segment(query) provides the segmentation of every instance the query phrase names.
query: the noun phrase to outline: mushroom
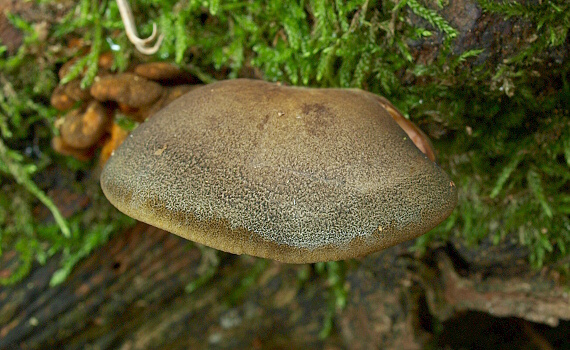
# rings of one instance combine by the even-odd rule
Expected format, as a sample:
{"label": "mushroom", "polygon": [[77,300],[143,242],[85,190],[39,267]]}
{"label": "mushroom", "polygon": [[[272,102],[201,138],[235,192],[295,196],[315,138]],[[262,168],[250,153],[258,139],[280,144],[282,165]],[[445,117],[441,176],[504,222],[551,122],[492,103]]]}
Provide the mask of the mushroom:
{"label": "mushroom", "polygon": [[53,106],[60,111],[65,111],[70,109],[79,102],[88,101],[91,97],[88,90],[81,89],[80,84],[80,79],[75,79],[77,80],[73,80],[67,84],[57,86],[52,94],[50,101],[52,106]]}
{"label": "mushroom", "polygon": [[80,149],[74,148],[68,145],[61,137],[57,136],[52,138],[51,145],[54,150],[59,153],[66,156],[71,156],[81,161],[87,161],[92,158],[94,152],[93,148],[84,149]]}
{"label": "mushroom", "polygon": [[210,84],[193,90],[173,102],[137,128],[113,154],[101,174],[101,186],[108,200],[125,214],[193,241],[236,254],[247,254],[290,263],[302,263],[337,260],[363,256],[421,235],[434,227],[450,215],[457,202],[457,189],[446,173],[418,149],[374,94],[355,89],[320,89],[288,87],[256,80],[238,79]]}
{"label": "mushroom", "polygon": [[381,105],[385,108],[402,129],[406,132],[418,149],[424,153],[431,160],[435,162],[436,160],[436,155],[432,144],[430,140],[424,132],[412,122],[404,117],[400,111],[395,108],[387,99],[381,96],[376,96]]}
{"label": "mushroom", "polygon": [[122,74],[104,76],[96,79],[90,89],[91,96],[100,101],[115,101],[120,104],[135,108],[139,108],[147,106],[153,103],[161,97],[164,89],[161,85],[157,83],[131,73],[120,73]]}
{"label": "mushroom", "polygon": [[168,62],[150,62],[148,63],[142,63],[136,66],[134,70],[135,74],[150,80],[156,81],[164,85],[196,84],[200,81],[194,76],[179,68],[178,66]]}
{"label": "mushroom", "polygon": [[128,135],[127,131],[125,130],[117,124],[113,123],[110,128],[109,133],[109,137],[105,141],[101,149],[100,158],[99,157],[100,164],[105,164],[115,149],[125,140]]}
{"label": "mushroom", "polygon": [[65,116],[59,128],[63,141],[70,147],[78,149],[85,149],[90,147],[99,141],[105,132],[111,117],[109,111],[100,103],[92,100],[84,111],[79,109],[73,110]]}

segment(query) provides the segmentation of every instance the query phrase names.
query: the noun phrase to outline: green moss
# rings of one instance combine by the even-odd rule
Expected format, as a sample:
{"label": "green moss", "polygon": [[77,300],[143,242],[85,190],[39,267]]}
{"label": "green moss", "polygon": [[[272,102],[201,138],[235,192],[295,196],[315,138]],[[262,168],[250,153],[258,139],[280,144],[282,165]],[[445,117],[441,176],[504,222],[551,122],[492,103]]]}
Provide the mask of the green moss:
{"label": "green moss", "polygon": [[[0,60],[0,79],[3,87],[0,94],[0,184],[2,188],[0,199],[0,255],[8,251],[16,251],[18,260],[11,262],[9,276],[0,278],[0,285],[15,283],[26,275],[34,262],[44,263],[48,257],[58,254],[62,257],[61,268],[53,275],[52,284],[59,283],[68,275],[75,263],[106,241],[110,234],[134,221],[117,213],[100,194],[98,185],[89,191],[93,206],[98,208],[65,219],[46,193],[49,188],[40,188],[34,181],[34,177],[41,177],[42,172],[54,163],[60,161],[62,165],[71,164],[54,155],[49,143],[55,131],[53,126],[57,113],[49,104],[50,95],[57,84],[56,67],[72,57],[61,56],[60,46],[65,45],[58,33],[72,33],[81,26],[91,22],[97,28],[97,22],[76,21],[71,15],[66,18],[71,22],[64,22],[59,26],[53,27],[46,42],[35,27],[17,16],[8,14],[8,18],[12,24],[24,33],[24,42],[15,54],[9,56],[4,47],[0,51],[3,56]],[[33,211],[40,204],[48,208],[55,222],[41,218]],[[86,169],[93,164],[73,162],[75,171]],[[97,72],[88,67],[85,75],[87,83]],[[88,55],[87,63],[97,62],[97,55]]]}
{"label": "green moss", "polygon": [[[536,2],[478,0],[483,12],[513,21],[530,23],[530,40],[522,42],[513,54],[497,64],[492,62],[474,63],[486,50],[475,47],[456,54],[453,48],[459,32],[437,11],[445,6],[442,2],[434,9],[417,0],[355,0],[330,2],[310,0],[283,3],[272,1],[140,0],[133,8],[140,36],[150,35],[154,21],[165,38],[156,57],[178,63],[205,81],[257,74],[268,80],[309,86],[359,87],[386,96],[408,116],[434,135],[442,167],[449,171],[460,189],[460,203],[451,217],[417,242],[416,248],[423,248],[432,240],[457,236],[472,244],[489,237],[496,242],[513,238],[529,249],[529,260],[538,267],[567,257],[570,244],[570,188],[569,61],[554,61],[548,54],[567,46],[570,23],[570,4],[563,0]],[[21,270],[12,280],[22,277],[33,260],[44,261],[47,256],[63,251],[62,270],[54,279],[61,280],[77,260],[86,255],[123,224],[112,224],[119,215],[111,210],[96,222],[76,216],[69,219],[69,238],[65,238],[66,224],[58,218],[59,225],[36,223],[30,209],[41,201],[59,216],[43,193],[48,189],[35,186],[31,179],[53,161],[68,164],[48,150],[56,112],[46,104],[56,83],[56,67],[81,53],[53,48],[65,46],[65,36],[79,37],[91,45],[91,53],[79,59],[66,80],[81,74],[85,86],[95,77],[98,54],[108,51],[114,52],[116,70],[124,70],[135,55],[124,33],[115,1],[82,0],[56,25],[50,27],[47,40],[41,40],[33,25],[13,15],[10,20],[25,33],[24,45],[13,56],[1,49],[0,74],[4,87],[0,100],[0,130],[2,134],[2,161],[0,168],[3,191],[0,197],[0,246],[4,251],[16,249],[22,258]],[[412,43],[438,37],[437,52],[433,64],[417,62]],[[46,149],[40,156],[26,154],[36,141]],[[422,19],[425,27],[410,24],[411,14]]]}
{"label": "green moss", "polygon": [[[254,67],[268,80],[315,86],[360,87],[387,96],[407,115],[421,124],[432,125],[443,131],[436,143],[443,167],[450,171],[461,189],[461,201],[455,213],[434,231],[418,242],[418,247],[435,238],[444,239],[454,234],[473,244],[489,236],[496,242],[511,236],[529,248],[531,262],[538,267],[566,256],[570,232],[568,218],[568,103],[568,61],[558,63],[544,71],[542,60],[549,60],[548,53],[564,44],[570,25],[570,5],[563,1],[551,1],[530,5],[517,2],[479,1],[483,11],[503,18],[528,22],[534,31],[518,50],[498,65],[472,65],[473,60],[485,50],[474,48],[454,55],[452,47],[458,32],[434,10],[423,6],[421,2],[409,0],[396,3],[391,1],[352,1],[344,2],[298,1],[285,5],[278,3],[228,1],[216,6],[216,16],[211,15],[205,2],[194,2],[175,14],[183,16],[187,31],[174,30],[166,39],[172,43],[183,41],[184,45],[163,46],[161,53],[163,57],[175,56],[178,62],[193,65],[207,71],[220,71],[230,78],[239,76],[246,67]],[[438,55],[433,64],[425,65],[414,61],[409,43],[438,34],[443,38]],[[427,28],[414,27],[406,20],[411,12],[427,21]],[[173,14],[162,12],[161,16],[168,17]]]}
{"label": "green moss", "polygon": [[333,329],[336,312],[344,309],[349,291],[345,283],[345,277],[347,266],[346,262],[342,261],[333,261],[331,262],[322,262],[314,264],[314,267],[317,274],[322,276],[326,276],[327,283],[328,303],[322,327],[319,333],[319,338],[324,339],[329,337]]}

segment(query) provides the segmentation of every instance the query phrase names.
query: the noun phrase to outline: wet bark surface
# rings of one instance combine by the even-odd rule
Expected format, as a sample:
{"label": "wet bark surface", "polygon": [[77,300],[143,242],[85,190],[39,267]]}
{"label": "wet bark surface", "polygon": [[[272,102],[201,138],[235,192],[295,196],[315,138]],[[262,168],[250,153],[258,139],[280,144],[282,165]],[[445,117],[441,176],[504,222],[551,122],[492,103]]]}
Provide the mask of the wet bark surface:
{"label": "wet bark surface", "polygon": [[[437,2],[427,1],[421,1],[424,5],[440,14],[457,32],[457,36],[453,42],[453,53],[459,55],[473,49],[483,49],[483,52],[468,64],[469,69],[482,65],[493,66],[499,64],[517,54],[523,48],[537,40],[534,25],[529,19],[505,16],[484,11],[476,0],[448,0],[443,7],[438,7]],[[414,54],[417,61],[427,64],[433,63],[438,53],[442,48],[444,34],[436,31],[436,35],[410,44],[415,50]],[[568,58],[570,42],[566,41],[563,45],[539,53],[544,60],[541,66],[546,70],[542,73],[549,73],[546,69],[554,64],[559,64]],[[410,11],[409,15],[410,21],[414,24],[428,28],[432,28],[429,23]],[[532,0],[528,1],[514,1],[514,3],[531,4],[536,4],[540,1]]]}
{"label": "wet bark surface", "polygon": [[[185,292],[185,286],[198,277],[203,261],[201,251],[181,238],[141,223],[124,233],[120,234],[79,265],[64,284],[49,288],[50,277],[57,267],[56,259],[52,259],[45,266],[37,267],[21,284],[0,291],[0,348],[37,348],[50,347],[83,348],[88,345],[97,348],[252,348],[344,348],[342,337],[336,334],[324,340],[319,339],[330,296],[324,279],[313,275],[301,284],[297,276],[307,265],[288,265],[251,258],[223,254],[217,273],[208,283],[191,293]],[[377,326],[383,324],[380,334],[388,331],[398,322],[398,333],[406,334],[405,314],[397,302],[397,293],[386,299],[368,271],[356,270],[347,277],[347,283],[357,303],[349,301],[347,319],[342,320],[343,335],[349,339],[361,338],[355,325],[361,323],[367,324],[372,319]],[[377,343],[376,334],[368,334],[358,341]],[[380,304],[371,309],[369,303]],[[367,332],[378,333],[368,327]],[[391,321],[390,313],[397,322]]]}

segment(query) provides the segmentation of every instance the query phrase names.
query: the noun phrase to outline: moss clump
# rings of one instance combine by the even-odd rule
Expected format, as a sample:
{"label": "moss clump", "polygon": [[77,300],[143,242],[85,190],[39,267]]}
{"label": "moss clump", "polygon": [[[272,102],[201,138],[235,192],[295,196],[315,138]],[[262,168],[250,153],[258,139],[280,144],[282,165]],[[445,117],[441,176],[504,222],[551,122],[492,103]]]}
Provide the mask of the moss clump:
{"label": "moss clump", "polygon": [[[46,173],[55,167],[78,173],[89,168],[95,164],[84,164],[55,155],[50,146],[50,141],[55,131],[53,126],[57,113],[49,104],[50,95],[57,84],[57,67],[71,58],[58,33],[75,30],[85,23],[63,22],[59,25],[52,25],[46,32],[46,23],[39,25],[30,23],[15,14],[8,14],[6,19],[23,33],[23,42],[17,52],[9,55],[5,46],[0,46],[0,79],[2,87],[0,95],[0,259],[4,258],[11,274],[0,276],[0,285],[15,283],[26,275],[35,261],[42,263],[49,257],[60,253],[62,257],[61,268],[53,275],[52,283],[61,282],[71,270],[74,264],[108,239],[111,233],[133,221],[117,214],[100,193],[96,181],[83,181],[80,186],[87,186],[76,191],[90,194],[91,206],[85,213],[76,213],[65,219],[48,195],[49,186],[37,184],[46,180]],[[38,12],[53,14],[53,8],[39,4]],[[9,251],[16,251],[15,259],[3,254]],[[49,209],[47,214],[43,215],[38,205]],[[87,21],[95,26],[96,21]],[[63,173],[54,177],[64,177]],[[98,210],[89,210],[95,206]]]}

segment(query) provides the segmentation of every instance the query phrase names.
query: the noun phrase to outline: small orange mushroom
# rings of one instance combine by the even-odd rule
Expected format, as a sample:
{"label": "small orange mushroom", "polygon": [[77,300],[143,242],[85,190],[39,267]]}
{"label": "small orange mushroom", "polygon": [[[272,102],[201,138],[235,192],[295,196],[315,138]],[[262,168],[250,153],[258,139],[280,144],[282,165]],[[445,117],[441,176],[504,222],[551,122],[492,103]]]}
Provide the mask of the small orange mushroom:
{"label": "small orange mushroom", "polygon": [[111,118],[105,107],[96,101],[92,101],[87,107],[85,111],[78,110],[74,110],[68,113],[61,124],[60,129],[61,136],[63,140],[68,146],[79,149],[86,149],[96,144],[103,135]]}
{"label": "small orange mushroom", "polygon": [[159,82],[166,85],[195,84],[199,82],[197,78],[190,74],[180,69],[178,66],[168,62],[150,62],[137,65],[134,70],[135,74],[148,79]]}
{"label": "small orange mushroom", "polygon": [[157,83],[131,73],[122,73],[115,75],[109,75],[97,78],[91,87],[90,92],[93,97],[99,101],[114,101],[120,104],[135,108],[140,108],[150,105],[159,99],[163,93],[163,87]]}
{"label": "small orange mushroom", "polygon": [[112,154],[117,147],[125,140],[128,135],[128,132],[115,123],[113,123],[110,129],[110,138],[106,139],[104,144],[101,150],[100,159],[99,157],[100,164],[105,164]]}

